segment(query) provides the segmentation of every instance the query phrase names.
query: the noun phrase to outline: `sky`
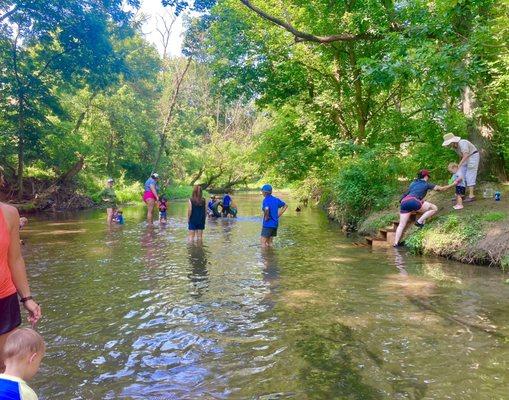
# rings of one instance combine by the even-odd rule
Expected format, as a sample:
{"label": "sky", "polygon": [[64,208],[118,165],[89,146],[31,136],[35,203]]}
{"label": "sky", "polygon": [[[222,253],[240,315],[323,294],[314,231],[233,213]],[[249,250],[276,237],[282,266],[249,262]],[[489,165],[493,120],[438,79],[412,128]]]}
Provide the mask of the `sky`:
{"label": "sky", "polygon": [[[161,37],[156,28],[163,25],[160,20],[160,16],[165,16],[169,20],[172,16],[171,9],[163,7],[160,0],[141,0],[141,12],[148,18],[142,29],[146,39],[157,47],[160,53],[162,53]],[[168,50],[170,56],[176,56],[181,54],[183,27],[182,18],[180,15],[174,23]]]}

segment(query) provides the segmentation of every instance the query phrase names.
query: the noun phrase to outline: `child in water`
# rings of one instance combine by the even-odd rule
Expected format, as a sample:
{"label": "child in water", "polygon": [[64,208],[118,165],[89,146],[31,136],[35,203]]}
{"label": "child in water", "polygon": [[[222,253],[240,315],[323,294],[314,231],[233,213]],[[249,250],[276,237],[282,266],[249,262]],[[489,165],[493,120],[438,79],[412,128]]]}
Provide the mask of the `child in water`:
{"label": "child in water", "polygon": [[14,331],[7,337],[3,350],[3,354],[5,365],[5,373],[0,374],[0,399],[5,400],[37,400],[38,396],[25,382],[35,376],[39,369],[40,364],[45,352],[45,344],[43,339],[35,330],[28,328],[22,328]]}
{"label": "child in water", "polygon": [[161,223],[166,223],[167,221],[167,199],[164,195],[160,197],[159,202],[160,222]]}
{"label": "child in water", "polygon": [[123,214],[122,210],[118,209],[115,214],[114,218],[114,222],[119,223],[117,224],[123,225],[125,221],[124,220]]}
{"label": "child in water", "polygon": [[449,181],[449,184],[455,184],[456,204],[452,207],[456,210],[463,209],[463,198],[466,193],[466,185],[465,181],[463,177],[459,171],[459,167],[457,163],[450,163],[448,166],[448,171],[453,174]]}

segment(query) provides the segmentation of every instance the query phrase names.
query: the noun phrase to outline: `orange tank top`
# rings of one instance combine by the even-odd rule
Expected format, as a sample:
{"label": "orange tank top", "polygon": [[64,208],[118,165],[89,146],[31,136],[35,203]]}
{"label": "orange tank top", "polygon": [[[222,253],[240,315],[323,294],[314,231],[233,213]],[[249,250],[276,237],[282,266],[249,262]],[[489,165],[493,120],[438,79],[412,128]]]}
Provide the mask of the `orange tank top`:
{"label": "orange tank top", "polygon": [[0,204],[0,300],[17,292],[12,279],[11,273],[8,261],[8,257],[9,247],[11,242],[9,229],[3,213],[2,207]]}

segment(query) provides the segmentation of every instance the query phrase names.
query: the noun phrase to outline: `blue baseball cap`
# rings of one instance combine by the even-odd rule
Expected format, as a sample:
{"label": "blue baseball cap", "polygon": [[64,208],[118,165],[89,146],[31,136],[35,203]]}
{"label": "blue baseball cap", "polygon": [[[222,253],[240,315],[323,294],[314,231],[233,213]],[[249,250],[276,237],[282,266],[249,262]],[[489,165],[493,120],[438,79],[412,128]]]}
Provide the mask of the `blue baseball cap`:
{"label": "blue baseball cap", "polygon": [[270,184],[266,184],[264,185],[263,185],[261,189],[263,192],[267,192],[271,193],[273,189],[271,185]]}

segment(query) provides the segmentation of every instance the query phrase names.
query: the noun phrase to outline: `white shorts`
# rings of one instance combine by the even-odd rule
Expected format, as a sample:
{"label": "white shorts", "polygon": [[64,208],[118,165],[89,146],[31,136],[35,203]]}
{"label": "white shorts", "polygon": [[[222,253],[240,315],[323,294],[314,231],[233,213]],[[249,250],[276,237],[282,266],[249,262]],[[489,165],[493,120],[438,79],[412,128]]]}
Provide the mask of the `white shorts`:
{"label": "white shorts", "polygon": [[467,187],[475,186],[476,182],[479,165],[480,157],[479,153],[474,153],[476,154],[471,155],[466,163],[461,166],[461,172],[465,180]]}

